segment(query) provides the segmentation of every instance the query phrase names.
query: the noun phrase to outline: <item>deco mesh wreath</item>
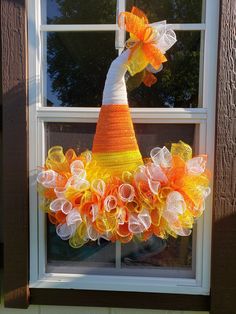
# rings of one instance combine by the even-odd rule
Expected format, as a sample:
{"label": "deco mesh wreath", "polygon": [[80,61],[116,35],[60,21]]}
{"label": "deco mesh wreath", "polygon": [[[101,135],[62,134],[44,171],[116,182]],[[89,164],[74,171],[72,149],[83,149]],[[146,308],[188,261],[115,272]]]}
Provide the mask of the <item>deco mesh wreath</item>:
{"label": "deco mesh wreath", "polygon": [[74,248],[79,248],[90,240],[95,241],[101,238],[114,242],[129,243],[134,237],[143,242],[154,235],[161,238],[190,235],[195,220],[200,217],[204,210],[205,199],[210,192],[209,183],[209,173],[206,169],[207,156],[203,155],[192,157],[192,150],[190,146],[182,142],[172,144],[170,152],[166,147],[161,148],[156,147],[151,150],[150,157],[142,159],[136,139],[128,105],[127,94],[124,76],[127,70],[132,76],[144,70],[143,84],[150,86],[157,81],[153,74],[162,69],[162,63],[166,62],[165,52],[176,42],[176,36],[170,25],[166,25],[165,21],[149,24],[147,18],[143,12],[134,7],[131,12],[122,12],[119,18],[119,26],[126,29],[130,34],[130,38],[126,43],[126,50],[113,61],[108,72],[103,93],[103,101],[93,143],[92,151],[85,151],[78,155],[70,148],[64,155],[62,147],[58,146],[53,147],[49,150],[44,169],[38,175],[39,191],[42,196],[42,207],[47,214],[50,222],[55,225],[57,234],[62,240],[69,240],[69,244]]}

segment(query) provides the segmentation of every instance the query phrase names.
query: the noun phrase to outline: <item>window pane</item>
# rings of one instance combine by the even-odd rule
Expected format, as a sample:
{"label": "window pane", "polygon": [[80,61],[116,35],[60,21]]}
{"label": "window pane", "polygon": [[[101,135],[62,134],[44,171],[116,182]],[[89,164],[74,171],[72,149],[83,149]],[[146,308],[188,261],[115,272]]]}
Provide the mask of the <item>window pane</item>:
{"label": "window pane", "polygon": [[[116,0],[101,0],[97,1],[91,0],[47,0],[42,1],[43,20],[45,15],[47,16],[47,23],[50,24],[106,24],[114,24],[116,21]],[[44,10],[44,5],[46,6]]]}
{"label": "window pane", "polygon": [[[193,124],[150,124],[136,123],[134,126],[140,150],[143,157],[149,156],[151,149],[157,146],[166,146],[170,148],[171,143],[181,140],[193,147],[194,145],[194,139],[196,131],[196,126]],[[49,122],[45,124],[46,140],[47,145],[46,150],[53,146],[59,145],[63,146],[64,150],[71,148],[75,149],[77,153],[92,148],[92,143],[96,128],[96,123],[55,123]]]}
{"label": "window pane", "polygon": [[163,20],[167,20],[169,24],[170,23],[200,23],[202,20],[202,2],[205,0],[193,0],[189,1],[183,0],[147,0],[149,1],[143,0],[126,0],[127,5],[126,6],[127,10],[131,10],[132,6],[136,6],[145,12],[151,23]]}
{"label": "window pane", "polygon": [[165,269],[176,268],[174,269],[185,268],[192,269],[192,235],[188,237],[170,238],[166,240],[163,240],[154,236],[144,242],[138,242],[132,241],[132,242],[122,246],[122,253],[121,255],[122,267],[128,269],[126,268],[134,269],[141,268],[146,270],[148,269],[152,269],[155,267],[161,267]]}
{"label": "window pane", "polygon": [[45,105],[50,106],[95,107],[101,105],[103,89],[107,71],[111,62],[117,55],[115,48],[115,32],[52,32],[47,34],[47,62],[43,70],[45,75],[44,93]]}
{"label": "window pane", "polygon": [[163,64],[163,70],[156,74],[157,79],[157,83],[150,88],[142,84],[137,88],[134,88],[136,84],[137,76],[132,78],[128,78],[127,85],[128,89],[129,103],[131,107],[183,107],[192,108],[200,106],[198,99],[199,92],[200,54],[200,39],[201,33],[197,31],[193,32],[189,31],[177,32],[177,42],[166,54],[167,62]]}
{"label": "window pane", "polygon": [[[68,241],[63,241],[59,239],[55,232],[55,226],[48,223],[47,228],[47,272],[86,273],[124,275],[155,276],[176,276],[178,277],[193,276],[194,272],[194,261],[195,239],[193,242],[192,237],[163,240],[153,237],[147,241],[142,243],[135,241],[125,245],[118,246],[101,239],[100,245],[96,242],[89,242],[81,248],[77,249],[70,248]],[[144,158],[148,156],[152,147],[165,145],[170,148],[171,142],[176,142],[182,140],[194,147],[194,140],[197,127],[193,124],[140,124],[135,124],[135,128],[141,152]],[[46,144],[46,150],[55,145],[62,145],[65,151],[69,148],[74,148],[77,152],[81,152],[87,149],[91,149],[96,126],[94,123],[54,123],[50,122],[45,124]],[[121,249],[121,260],[115,254]],[[138,269],[142,269],[141,273]]]}
{"label": "window pane", "polygon": [[[96,268],[101,267],[115,267],[115,245],[102,239],[99,246],[96,242],[90,242],[78,249],[74,249],[69,246],[68,241],[62,241],[57,235],[55,231],[55,226],[48,223],[47,226],[47,253],[48,271],[52,271],[52,267],[56,265],[58,271],[64,272],[64,266],[69,264],[71,268],[69,272],[73,271],[74,264],[76,269],[80,265],[80,272],[86,271],[87,268],[93,268],[95,272]],[[62,145],[64,149],[74,148],[77,152],[86,150],[87,148],[91,148],[96,125],[88,123],[75,124],[73,123],[46,123],[45,128],[47,150],[54,145]]]}
{"label": "window pane", "polygon": [[[73,267],[75,267],[75,272],[77,267],[81,267],[77,271],[81,273],[86,271],[89,267],[90,274],[92,268],[95,273],[97,268],[106,268],[106,269],[115,267],[115,244],[109,242],[101,238],[100,244],[91,241],[87,243],[77,250],[69,246],[68,241],[62,241],[57,235],[55,230],[55,226],[48,222],[47,223],[47,271],[50,272],[57,266],[56,272],[64,272],[64,267],[70,266],[71,270],[67,271],[73,273]],[[98,274],[102,271],[98,270]]]}
{"label": "window pane", "polygon": [[[115,48],[115,32],[53,32],[47,34],[47,62],[43,70],[45,74],[44,95],[44,99],[47,106],[95,107],[100,106],[102,99],[102,94],[106,76],[109,66],[112,61],[117,55]],[[138,87],[137,82],[140,82],[138,76],[132,77],[127,77],[127,84],[130,107],[198,107],[199,83],[200,34],[200,32],[187,32],[177,32],[178,41],[167,53],[168,62],[164,64],[163,70],[157,74],[158,81],[151,88],[147,87],[142,84]]]}

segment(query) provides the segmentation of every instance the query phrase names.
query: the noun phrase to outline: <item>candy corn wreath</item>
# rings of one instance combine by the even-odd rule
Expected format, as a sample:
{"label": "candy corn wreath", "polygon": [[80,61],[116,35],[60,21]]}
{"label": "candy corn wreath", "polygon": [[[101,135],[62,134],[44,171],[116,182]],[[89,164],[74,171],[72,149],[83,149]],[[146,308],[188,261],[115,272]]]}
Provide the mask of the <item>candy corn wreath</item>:
{"label": "candy corn wreath", "polygon": [[103,94],[103,100],[93,144],[92,151],[85,151],[78,155],[71,148],[64,153],[62,147],[58,146],[50,148],[43,170],[38,174],[39,192],[43,199],[41,206],[47,214],[50,222],[55,225],[57,235],[63,240],[69,240],[69,244],[74,248],[79,248],[89,241],[95,241],[102,238],[108,241],[127,243],[136,238],[143,242],[154,235],[161,238],[190,235],[195,220],[203,214],[205,198],[210,194],[209,181],[209,173],[206,169],[207,156],[203,155],[192,157],[192,151],[190,146],[182,142],[172,144],[170,151],[165,147],[161,148],[156,147],[151,150],[149,157],[143,159],[137,143],[128,105],[126,88],[124,76],[127,70],[132,76],[141,71],[145,72],[143,83],[150,86],[157,80],[152,73],[160,71],[166,59],[164,54],[176,41],[176,36],[170,25],[163,22],[149,24],[147,18],[143,12],[134,7],[131,12],[123,12],[119,18],[119,26],[126,29],[130,34],[130,38],[126,43],[126,50],[117,58],[113,61],[108,72]]}

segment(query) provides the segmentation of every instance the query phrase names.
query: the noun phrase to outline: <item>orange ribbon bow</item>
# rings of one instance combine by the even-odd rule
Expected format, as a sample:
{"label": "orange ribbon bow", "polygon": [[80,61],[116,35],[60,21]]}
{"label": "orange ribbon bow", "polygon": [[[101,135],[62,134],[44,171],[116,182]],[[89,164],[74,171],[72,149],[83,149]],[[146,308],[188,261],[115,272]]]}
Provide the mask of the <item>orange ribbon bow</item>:
{"label": "orange ribbon bow", "polygon": [[166,62],[167,60],[163,53],[158,49],[157,44],[158,33],[157,29],[150,25],[146,16],[142,11],[135,7],[134,6],[130,12],[123,12],[120,14],[118,22],[120,27],[130,33],[130,39],[126,43],[126,47],[130,48],[131,52],[128,61],[127,66],[128,70],[132,76],[141,71],[145,69],[149,64],[156,70],[158,70],[163,62]]}

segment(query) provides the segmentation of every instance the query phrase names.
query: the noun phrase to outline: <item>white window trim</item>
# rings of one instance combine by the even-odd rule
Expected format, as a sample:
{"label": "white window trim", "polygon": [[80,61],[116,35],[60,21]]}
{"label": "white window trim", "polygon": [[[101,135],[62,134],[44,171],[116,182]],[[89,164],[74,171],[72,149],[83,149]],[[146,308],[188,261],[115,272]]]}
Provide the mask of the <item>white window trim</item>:
{"label": "white window trim", "polygon": [[[49,32],[72,31],[116,31],[120,30],[118,26],[115,24],[69,24],[71,25],[65,24],[55,24],[53,25],[49,24],[47,25],[41,25],[40,30],[43,32]],[[196,23],[194,24],[172,24],[174,30],[184,31],[205,30],[206,26],[204,23]]]}
{"label": "white window trim", "polygon": [[[48,31],[96,31],[117,30],[116,24],[94,25],[40,25],[40,0],[28,0],[29,60],[29,162],[30,184],[30,286],[44,288],[67,288],[101,290],[132,291],[208,295],[210,290],[211,232],[212,196],[208,198],[206,205],[207,209],[197,224],[196,259],[196,279],[174,278],[158,278],[127,276],[108,276],[69,274],[51,274],[45,273],[45,264],[46,260],[45,251],[46,246],[45,231],[45,216],[41,211],[37,211],[37,197],[35,169],[44,162],[45,153],[44,148],[44,122],[97,122],[99,108],[56,108],[42,107],[40,91],[41,65],[41,33]],[[206,0],[206,16],[205,23],[193,24],[174,24],[174,30],[199,30],[205,33],[204,42],[203,79],[203,108],[192,109],[172,108],[132,108],[131,111],[134,122],[145,123],[196,123],[198,127],[198,135],[199,139],[198,146],[199,153],[207,153],[209,157],[208,165],[213,174],[214,162],[214,143],[216,88],[216,77],[219,0]],[[119,9],[124,5],[124,0],[120,0],[121,3]]]}

